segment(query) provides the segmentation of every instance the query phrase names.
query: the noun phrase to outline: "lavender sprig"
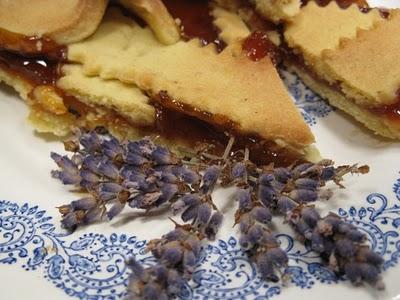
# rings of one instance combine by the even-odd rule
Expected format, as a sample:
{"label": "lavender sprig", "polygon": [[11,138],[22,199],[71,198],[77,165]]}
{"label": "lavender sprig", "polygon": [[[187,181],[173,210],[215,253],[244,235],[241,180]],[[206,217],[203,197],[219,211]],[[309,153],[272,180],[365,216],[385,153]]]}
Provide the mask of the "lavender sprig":
{"label": "lavender sprig", "polygon": [[145,269],[138,262],[133,259],[127,263],[132,268],[132,273],[129,280],[129,299],[166,299],[177,296],[188,280],[190,280],[200,257],[201,245],[201,240],[205,239],[214,240],[219,227],[221,225],[223,217],[222,213],[217,210],[215,205],[212,200],[211,194],[219,177],[220,171],[218,166],[213,165],[206,169],[202,177],[202,183],[197,192],[198,193],[187,194],[183,196],[172,205],[172,208],[175,213],[182,211],[181,215],[181,219],[185,222],[191,221],[191,224],[180,225],[176,223],[175,229],[166,234],[160,239],[151,240],[148,244],[147,250],[152,252],[153,256],[157,259],[157,264]]}
{"label": "lavender sprig", "polygon": [[349,223],[332,213],[325,217],[320,216],[311,203],[323,199],[329,199],[333,193],[324,187],[330,180],[342,188],[343,175],[368,172],[368,167],[355,165],[334,167],[332,161],[324,160],[316,164],[307,162],[283,168],[276,168],[272,165],[261,167],[255,165],[248,160],[248,151],[231,152],[232,138],[223,156],[219,157],[202,153],[189,162],[181,159],[167,149],[156,144],[148,138],[130,142],[120,142],[114,137],[106,133],[78,131],[75,139],[65,142],[65,149],[74,153],[71,157],[51,154],[60,169],[52,172],[53,177],[60,179],[64,184],[71,185],[88,194],[84,197],[59,207],[63,226],[69,229],[98,220],[105,216],[112,219],[127,206],[148,210],[169,204],[174,215],[179,213],[184,225],[176,224],[176,228],[159,239],[150,242],[148,248],[157,260],[157,265],[146,268],[133,259],[127,263],[133,271],[129,284],[130,298],[135,299],[167,299],[176,295],[190,277],[199,258],[201,241],[205,239],[213,240],[222,221],[222,215],[214,203],[211,195],[218,181],[224,186],[236,185],[239,189],[237,196],[239,204],[235,220],[239,225],[241,246],[255,262],[263,279],[275,281],[279,280],[277,273],[284,274],[289,261],[286,254],[280,247],[271,225],[272,215],[281,214],[296,232],[302,242],[319,254],[325,263],[339,275],[345,274],[355,285],[365,281],[379,288],[383,287],[379,274],[383,259],[365,244],[365,236]]}
{"label": "lavender sprig", "polygon": [[186,166],[175,155],[165,148],[154,144],[148,137],[138,141],[121,143],[109,134],[99,134],[94,131],[85,133],[79,132],[77,138],[66,142],[66,149],[74,153],[71,158],[52,153],[51,157],[56,162],[60,169],[52,172],[52,176],[60,180],[67,185],[72,185],[90,195],[69,204],[61,206],[59,210],[63,217],[62,223],[65,228],[72,229],[79,225],[95,222],[105,216],[112,219],[122,211],[125,206],[148,210],[158,207],[166,203],[173,202],[180,197],[200,184],[200,175],[197,171]]}
{"label": "lavender sprig", "polygon": [[383,289],[384,285],[379,274],[383,263],[383,259],[379,254],[375,253],[365,244],[366,240],[366,235],[358,230],[355,226],[347,222],[338,215],[331,213],[324,217],[321,217],[317,210],[313,206],[305,205],[300,205],[288,198],[282,197],[278,202],[279,209],[293,229],[297,232],[301,240],[314,251],[320,254],[321,258],[325,261],[329,268],[338,274],[344,274],[350,279],[353,284],[358,285],[365,281],[378,289]]}

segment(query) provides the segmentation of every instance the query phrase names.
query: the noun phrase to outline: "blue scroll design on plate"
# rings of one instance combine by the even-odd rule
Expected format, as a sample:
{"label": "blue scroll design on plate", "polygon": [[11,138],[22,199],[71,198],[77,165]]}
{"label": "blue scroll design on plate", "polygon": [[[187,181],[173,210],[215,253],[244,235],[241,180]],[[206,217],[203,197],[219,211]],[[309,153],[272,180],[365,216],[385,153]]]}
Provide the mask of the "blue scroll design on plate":
{"label": "blue scroll design on plate", "polygon": [[279,70],[280,75],[290,93],[293,97],[295,104],[299,108],[302,115],[306,122],[311,126],[315,125],[317,123],[317,119],[325,117],[335,109],[332,107],[318,95],[315,93],[304,84],[297,75],[283,67],[282,66]]}
{"label": "blue scroll design on plate", "polygon": [[[127,258],[134,256],[146,264],[154,263],[153,258],[145,253],[146,241],[133,236],[113,233],[109,235],[97,233],[73,234],[57,231],[52,219],[44,210],[26,203],[21,205],[8,201],[0,201],[0,263],[21,265],[27,271],[36,270],[42,272],[45,278],[70,296],[82,299],[119,299],[124,298],[129,271],[124,263]],[[240,248],[236,237],[230,237],[225,240],[219,240],[205,247],[190,286],[186,287],[181,294],[181,299],[268,299],[282,292],[281,283],[264,282],[257,274],[255,266]],[[375,193],[368,195],[365,206],[339,209],[338,213],[357,226],[368,235],[373,250],[381,254],[385,259],[384,270],[398,264],[400,253],[400,239],[397,231],[400,224],[400,179],[392,186],[396,198],[390,205],[387,197],[382,194]],[[317,255],[297,242],[294,237],[286,234],[278,234],[282,248],[286,250],[290,259],[290,283],[300,288],[310,289],[318,282],[330,284],[339,281],[333,272],[321,264]]]}

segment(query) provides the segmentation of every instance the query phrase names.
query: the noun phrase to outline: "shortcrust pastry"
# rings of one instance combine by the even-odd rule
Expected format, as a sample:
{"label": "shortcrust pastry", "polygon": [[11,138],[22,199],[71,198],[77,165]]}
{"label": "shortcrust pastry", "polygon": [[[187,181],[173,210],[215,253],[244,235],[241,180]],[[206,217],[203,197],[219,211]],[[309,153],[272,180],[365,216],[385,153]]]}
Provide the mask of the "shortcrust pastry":
{"label": "shortcrust pastry", "polygon": [[308,85],[333,105],[338,107],[348,113],[378,134],[391,138],[400,139],[400,100],[399,96],[400,80],[400,66],[399,62],[400,44],[400,10],[387,11],[383,13],[377,9],[360,10],[357,5],[352,5],[346,8],[341,8],[334,0],[325,6],[321,6],[312,1],[301,9],[300,13],[285,25],[284,32],[286,63],[297,72]]}
{"label": "shortcrust pastry", "polygon": [[[205,128],[213,140],[233,135],[247,146],[251,143],[264,145],[260,155],[266,155],[270,146],[275,149],[284,147],[297,153],[296,160],[305,155],[314,138],[284,87],[271,58],[274,47],[265,34],[260,33],[251,35],[248,26],[233,13],[214,6],[212,17],[207,6],[189,6],[188,2],[177,0],[167,0],[167,6],[178,26],[170,23],[171,28],[179,28],[182,32],[180,41],[174,41],[172,30],[165,34],[159,28],[163,22],[157,20],[156,10],[148,9],[152,16],[140,14],[139,7],[147,1],[120,1],[124,6],[131,8],[148,23],[153,26],[151,30],[117,7],[110,7],[95,32],[90,36],[60,49],[61,56],[40,53],[42,57],[28,58],[2,50],[0,54],[0,79],[15,87],[31,106],[31,120],[39,130],[64,135],[74,126],[94,127],[101,126],[130,135],[159,134],[169,138],[168,130],[159,127],[160,123],[179,132],[187,139],[196,139],[197,133]],[[193,17],[198,13],[208,17],[200,19],[210,30],[191,30],[187,16],[191,12]],[[48,57],[65,59],[60,63],[50,61]],[[213,26],[213,22],[220,30],[220,35]],[[272,151],[269,156],[280,156]]]}

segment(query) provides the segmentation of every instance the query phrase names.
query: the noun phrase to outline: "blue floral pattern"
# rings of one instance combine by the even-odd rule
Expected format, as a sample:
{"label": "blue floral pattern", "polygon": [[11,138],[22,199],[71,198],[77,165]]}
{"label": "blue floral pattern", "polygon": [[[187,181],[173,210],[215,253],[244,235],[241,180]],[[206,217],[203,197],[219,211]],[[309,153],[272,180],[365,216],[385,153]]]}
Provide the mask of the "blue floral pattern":
{"label": "blue floral pattern", "polygon": [[[18,264],[28,271],[37,270],[43,273],[45,278],[70,296],[82,299],[123,299],[129,271],[123,262],[129,257],[134,256],[146,264],[154,263],[153,258],[145,252],[146,241],[133,236],[114,233],[108,236],[97,233],[88,233],[78,237],[65,232],[58,233],[51,217],[37,206],[32,206],[26,203],[22,205],[7,201],[0,201],[0,264]],[[203,249],[203,253],[191,284],[181,292],[181,299],[244,299],[249,298],[259,300],[268,299],[282,292],[280,284],[265,282],[258,276],[254,265],[240,248],[236,238],[231,237],[226,240],[219,240]],[[374,193],[366,197],[366,206],[339,209],[338,213],[366,233],[373,249],[384,257],[384,270],[397,264],[400,256],[400,239],[396,229],[400,226],[399,179],[393,187],[396,198],[390,206],[387,197],[382,194]],[[287,271],[292,284],[300,288],[311,289],[316,282],[331,284],[339,281],[334,273],[320,263],[319,257],[315,253],[296,242],[292,236],[281,233],[278,237],[290,260],[290,266]]]}
{"label": "blue floral pattern", "polygon": [[322,118],[327,116],[331,112],[335,109],[332,107],[318,95],[316,94],[304,84],[296,74],[289,72],[286,68],[282,67],[279,71],[280,75],[289,91],[293,97],[296,105],[300,110],[303,117],[307,123],[311,126],[315,125],[318,118]]}

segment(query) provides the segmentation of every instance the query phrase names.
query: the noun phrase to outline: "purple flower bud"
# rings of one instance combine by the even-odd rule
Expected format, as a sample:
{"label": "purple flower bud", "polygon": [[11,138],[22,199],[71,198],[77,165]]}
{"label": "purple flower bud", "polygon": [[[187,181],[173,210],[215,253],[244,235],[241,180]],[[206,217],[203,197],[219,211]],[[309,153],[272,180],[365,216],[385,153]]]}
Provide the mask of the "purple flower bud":
{"label": "purple flower bud", "polygon": [[201,187],[201,191],[205,194],[211,191],[216,183],[219,177],[220,173],[220,169],[218,166],[214,165],[209,167],[205,170],[203,177],[203,182]]}
{"label": "purple flower bud", "polygon": [[253,244],[250,240],[249,236],[244,234],[242,234],[239,239],[239,243],[242,249],[246,251],[246,250],[250,250],[253,246]]}
{"label": "purple flower bud", "polygon": [[73,210],[88,210],[96,206],[98,202],[97,201],[94,197],[85,197],[71,202],[71,206]]}
{"label": "purple flower bud", "polygon": [[179,180],[178,179],[174,174],[167,172],[162,172],[161,179],[163,182],[170,183],[175,183]]}
{"label": "purple flower bud", "polygon": [[301,212],[302,216],[302,218],[309,226],[314,228],[317,224],[320,218],[320,216],[316,209],[312,207],[304,207]]}
{"label": "purple flower bud", "polygon": [[154,279],[160,282],[163,282],[167,280],[168,273],[168,269],[163,265],[161,264],[157,264],[151,267],[151,274],[156,278]]}
{"label": "purple flower bud", "polygon": [[104,161],[100,163],[98,169],[101,174],[111,179],[117,179],[119,175],[119,171],[118,169],[112,162],[108,161]]}
{"label": "purple flower bud", "polygon": [[215,212],[212,216],[205,230],[205,233],[208,239],[210,240],[214,240],[218,230],[222,222],[223,218],[223,214],[219,212]]}
{"label": "purple flower bud", "polygon": [[311,243],[311,249],[318,253],[322,253],[324,250],[324,243],[323,236],[317,231],[319,230],[315,230],[312,232]]}
{"label": "purple flower bud", "polygon": [[184,285],[184,282],[182,278],[176,270],[172,269],[168,272],[167,286],[168,292],[168,293],[172,295],[177,295],[182,289]]}
{"label": "purple flower bud", "polygon": [[296,206],[297,208],[297,203],[288,197],[284,196],[280,196],[277,203],[279,210],[282,214],[286,214],[290,211],[292,211]]}
{"label": "purple flower bud", "polygon": [[353,243],[353,242],[348,239],[344,238],[340,239],[335,242],[336,248],[337,253],[341,256],[347,258],[354,256],[355,252],[355,247]]}
{"label": "purple flower bud", "polygon": [[79,177],[79,172],[69,172],[65,171],[53,170],[52,172],[51,170],[51,175],[53,178],[58,179],[65,185],[74,185],[80,183],[81,179],[80,175]]}
{"label": "purple flower bud", "polygon": [[87,224],[92,223],[99,220],[101,218],[103,211],[103,209],[99,207],[95,207],[89,210],[88,210],[84,217],[84,223]]}
{"label": "purple flower bud", "polygon": [[260,185],[258,191],[258,195],[259,199],[263,205],[267,207],[271,206],[276,199],[277,195],[276,190],[272,187],[270,186]]}
{"label": "purple flower bud", "polygon": [[293,169],[293,173],[297,176],[298,176],[314,165],[315,164],[309,163],[305,163],[301,164],[297,166]]}
{"label": "purple flower bud", "polygon": [[294,183],[295,183],[296,188],[301,190],[302,189],[315,191],[319,186],[319,182],[316,180],[309,178],[298,178],[300,179],[296,179]]}
{"label": "purple flower bud", "polygon": [[181,199],[178,200],[171,205],[173,215],[175,215],[185,207],[186,207],[186,206],[185,202]]}
{"label": "purple flower bud", "polygon": [[181,198],[184,202],[186,206],[190,206],[195,205],[200,203],[200,199],[198,194],[186,194]]}
{"label": "purple flower bud", "polygon": [[346,235],[346,239],[347,238],[352,241],[355,242],[359,243],[364,242],[367,238],[365,234],[360,231],[356,229],[351,229],[353,230],[348,231]]}
{"label": "purple flower bud", "polygon": [[259,178],[259,184],[265,186],[270,186],[274,180],[275,178],[273,174],[262,174]]}
{"label": "purple flower bud", "polygon": [[289,197],[295,200],[296,201],[305,203],[309,202],[313,202],[316,201],[318,197],[318,193],[315,191],[303,189],[297,189],[299,190],[294,190],[289,193]]}
{"label": "purple flower bud", "polygon": [[191,274],[194,272],[196,264],[197,264],[197,259],[195,255],[192,251],[188,250],[185,250],[183,256],[183,260],[182,264],[184,269],[186,273]]}
{"label": "purple flower bud", "polygon": [[281,168],[275,168],[274,171],[274,175],[276,180],[282,183],[286,184],[288,180],[292,177],[292,174],[290,170],[289,169],[280,167]]}
{"label": "purple flower bud", "polygon": [[162,260],[166,263],[171,266],[173,266],[180,262],[182,258],[183,251],[181,247],[175,244],[175,242],[170,242],[165,245],[165,248],[162,255]]}
{"label": "purple flower bud", "polygon": [[[85,185],[86,186],[91,187],[96,184],[100,181],[100,177],[90,171],[86,170],[81,170],[80,173],[80,177],[81,177],[83,182]],[[81,184],[82,186],[82,183]]]}
{"label": "purple flower bud", "polygon": [[241,162],[239,162],[234,165],[232,169],[231,174],[234,179],[244,179],[247,175],[247,169],[245,163]]}
{"label": "purple flower bud", "polygon": [[306,239],[310,240],[312,237],[312,230],[308,224],[301,219],[296,223],[294,225],[299,234],[303,235]]}
{"label": "purple flower bud", "polygon": [[193,206],[189,206],[182,214],[181,217],[182,221],[186,222],[193,219],[197,216],[197,212],[198,212],[199,205],[191,205]]}
{"label": "purple flower bud", "polygon": [[201,227],[207,224],[211,216],[212,210],[212,208],[210,204],[208,203],[202,203],[199,207],[197,213],[196,222],[198,227]]}
{"label": "purple flower bud", "polygon": [[75,212],[71,212],[67,214],[62,218],[61,223],[62,227],[63,227],[67,229],[74,229],[80,222],[77,217],[76,213]]}
{"label": "purple flower bud", "polygon": [[156,164],[161,165],[175,164],[179,161],[171,154],[171,152],[165,148],[160,146],[156,146],[156,148],[152,151],[151,156],[152,159]]}
{"label": "purple flower bud", "polygon": [[248,234],[250,241],[254,244],[256,244],[262,239],[263,235],[263,230],[261,226],[259,225],[254,225],[248,230]]}
{"label": "purple flower bud", "polygon": [[103,201],[108,201],[116,198],[119,192],[122,191],[122,187],[118,184],[110,182],[106,183],[101,183],[98,188],[98,197]]}
{"label": "purple flower bud", "polygon": [[93,131],[88,133],[82,134],[79,140],[81,145],[84,147],[87,152],[94,152],[99,150],[101,145],[101,142],[99,137],[98,134]]}
{"label": "purple flower bud", "polygon": [[83,169],[85,169],[90,171],[93,173],[99,174],[99,172],[98,168],[102,160],[102,158],[98,156],[95,156],[89,155],[85,157],[84,158],[82,164]]}
{"label": "purple flower bud", "polygon": [[162,204],[163,203],[171,201],[178,192],[178,188],[177,185],[173,184],[166,183],[160,188],[161,194],[161,195],[158,201],[158,205]]}
{"label": "purple flower bud", "polygon": [[152,299],[160,299],[161,293],[160,286],[152,282],[150,282],[143,286],[143,299],[149,300]]}
{"label": "purple flower bud", "polygon": [[186,240],[186,245],[188,245],[195,255],[197,258],[200,254],[201,248],[201,244],[199,239],[195,236],[189,236]]}
{"label": "purple flower bud", "polygon": [[335,175],[335,170],[333,166],[329,166],[322,169],[322,172],[320,178],[324,181],[328,181],[333,179]]}
{"label": "purple flower bud", "polygon": [[239,203],[239,209],[245,210],[250,208],[251,206],[251,193],[250,189],[239,189],[236,195]]}
{"label": "purple flower bud", "polygon": [[264,208],[266,207],[256,206],[258,207],[254,207],[251,211],[251,214],[254,218],[257,221],[264,224],[268,224],[271,220],[272,219],[272,215],[268,208]]}
{"label": "purple flower bud", "polygon": [[126,264],[132,271],[134,276],[138,278],[143,281],[145,280],[145,271],[142,265],[134,258],[130,258],[127,262],[126,260]]}
{"label": "purple flower bud", "polygon": [[271,280],[269,281],[275,282],[279,281],[279,278],[275,275],[274,271],[274,267],[272,261],[268,259],[267,255],[265,254],[259,253],[261,254],[257,255],[256,262],[257,266],[262,278],[266,280]]}
{"label": "purple flower bud", "polygon": [[123,153],[123,149],[116,138],[111,136],[109,140],[104,140],[101,145],[102,152],[107,156],[112,159],[113,159],[118,155],[122,155]]}
{"label": "purple flower bud", "polygon": [[187,234],[188,233],[184,230],[180,228],[175,228],[175,229],[171,231],[164,235],[163,234],[163,239],[165,239],[168,241],[174,241],[183,239]]}
{"label": "purple flower bud", "polygon": [[361,270],[363,279],[369,283],[373,285],[374,284],[379,280],[379,269],[373,265],[366,263],[360,263],[360,265],[359,265]]}
{"label": "purple flower bud", "polygon": [[355,262],[349,262],[345,264],[344,269],[346,275],[350,281],[354,284],[360,284],[362,280],[362,271],[360,267],[360,264]]}
{"label": "purple flower bud", "polygon": [[125,157],[125,159],[126,163],[127,163],[134,166],[140,166],[146,163],[148,163],[148,160],[144,157],[142,155],[130,152],[128,152]]}
{"label": "purple flower bud", "polygon": [[181,175],[182,180],[188,184],[195,184],[199,182],[200,181],[200,177],[198,173],[186,167],[182,167],[181,170],[180,177]]}
{"label": "purple flower bud", "polygon": [[124,209],[125,205],[125,203],[120,203],[122,202],[118,201],[108,210],[107,215],[110,220],[111,220],[116,216]]}
{"label": "purple flower bud", "polygon": [[382,256],[370,250],[369,248],[365,247],[363,248],[362,248],[358,254],[358,256],[368,263],[373,265],[378,266],[382,265],[384,262],[384,260]]}
{"label": "purple flower bud", "polygon": [[269,249],[266,254],[267,255],[267,259],[271,261],[276,265],[282,267],[286,266],[288,262],[288,258],[286,252],[284,251],[279,247],[276,247]]}

